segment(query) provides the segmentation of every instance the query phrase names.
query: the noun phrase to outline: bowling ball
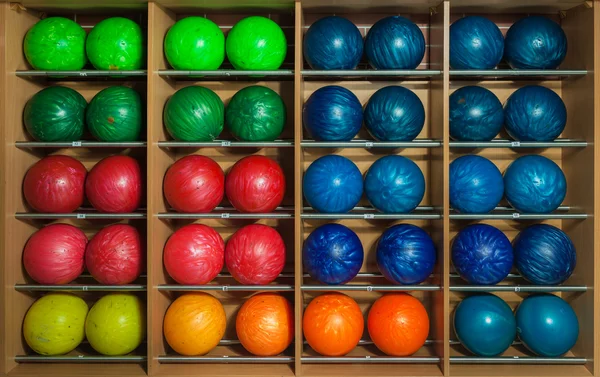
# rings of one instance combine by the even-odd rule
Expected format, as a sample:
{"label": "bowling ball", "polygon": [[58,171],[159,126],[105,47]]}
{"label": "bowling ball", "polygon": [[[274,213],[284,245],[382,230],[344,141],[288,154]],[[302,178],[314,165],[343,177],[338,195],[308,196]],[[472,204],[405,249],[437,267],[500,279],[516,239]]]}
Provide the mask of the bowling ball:
{"label": "bowling ball", "polygon": [[430,236],[420,228],[414,225],[408,224],[398,224],[387,229],[382,235],[377,243],[376,256],[377,264],[379,269],[386,278],[396,284],[419,284],[428,278],[433,271],[436,261],[436,251],[435,246]]}
{"label": "bowling ball", "polygon": [[197,213],[206,213],[210,212],[221,203],[224,196],[225,176],[220,166],[213,160],[208,157],[197,155],[188,155],[178,160],[167,169],[163,183],[163,191],[166,199],[170,206],[178,212]]}
{"label": "bowling ball", "polygon": [[365,40],[365,52],[368,60],[371,66],[376,69],[413,69],[417,68],[423,59],[425,52],[425,40],[423,34],[418,26],[408,19],[401,16],[390,16],[377,21],[370,29]]}
{"label": "bowling ball", "polygon": [[145,253],[142,247],[142,239],[136,228],[130,225],[124,224],[113,224],[102,229],[91,239],[86,248],[85,261],[87,269],[95,280],[103,284],[110,285],[119,285],[131,283],[137,279],[144,269],[145,259]]}
{"label": "bowling ball", "polygon": [[274,356],[279,354],[289,347],[294,338],[294,315],[292,307],[288,300],[279,294],[275,293],[260,293],[253,296],[246,301],[238,311],[236,319],[236,331],[238,338],[245,349],[254,355],[261,356]]}
{"label": "bowling ball", "polygon": [[368,314],[367,325],[370,338],[381,351],[390,356],[409,356],[415,353],[424,345],[429,333],[429,316],[423,304],[417,299],[407,293],[389,293],[377,299],[370,309]]}
{"label": "bowling ball", "polygon": [[135,210],[140,206],[142,195],[142,178],[139,164],[136,160],[128,156],[117,155],[104,158],[93,167],[87,177],[85,186],[86,196],[94,208],[101,212],[110,213],[127,213]]}
{"label": "bowling ball", "polygon": [[463,346],[472,353],[478,356],[489,357],[493,357],[501,354],[508,349],[516,338],[516,322],[512,311],[509,305],[497,296],[490,294],[479,294],[472,296],[468,296],[461,301],[454,312],[454,329],[457,337]]}
{"label": "bowling ball", "polygon": [[344,294],[335,292],[329,292],[316,297],[309,303],[304,312],[303,321],[303,331],[305,339],[313,350],[322,355],[327,356],[342,356],[353,350],[357,345],[362,336],[364,328],[364,319],[360,308],[355,300]]}
{"label": "bowling ball", "polygon": [[240,160],[228,171],[225,182],[225,192],[227,197],[231,203],[238,211],[248,213],[259,213],[270,212],[276,209],[281,203],[284,197],[286,186],[285,177],[281,168],[278,163],[271,159],[260,155],[251,155]]}
{"label": "bowling ball", "polygon": [[222,304],[214,297],[206,293],[196,292],[184,294],[177,298],[169,307],[164,318],[163,330],[166,341],[175,352],[187,356],[197,356],[206,354],[218,345],[226,330],[226,315]]}
{"label": "bowling ball", "polygon": [[23,190],[24,196],[27,202],[35,211],[45,213],[67,213],[75,211],[83,204],[84,198],[84,187],[87,171],[81,162],[69,156],[57,155],[51,155],[43,158],[30,167],[25,176],[23,184]]}
{"label": "bowling ball", "polygon": [[163,120],[167,131],[172,138],[179,141],[201,142],[202,141],[212,141],[218,137],[223,130],[224,122],[224,104],[217,94],[208,88],[197,86],[189,86],[178,90],[170,97],[165,106],[163,116]]}
{"label": "bowling ball", "polygon": [[504,184],[502,175],[494,163],[483,157],[475,155],[465,155],[454,160],[450,165],[449,173],[450,189],[450,204],[457,211],[463,213],[488,213],[496,207],[502,198],[504,193]]}
{"label": "bowling ball", "polygon": [[509,97],[504,106],[506,131],[513,139],[521,141],[552,141],[560,135],[566,126],[567,118],[567,113],[565,105],[561,98],[552,90],[541,86],[534,85],[530,85],[521,88],[516,91]]}
{"label": "bowling ball", "polygon": [[85,334],[84,328],[86,317],[88,313],[88,307],[84,300],[74,295],[63,293],[48,293],[34,302],[27,312],[23,324],[23,335],[27,345],[37,353],[46,356],[62,355],[68,353],[74,349],[83,341]]}
{"label": "bowling ball", "polygon": [[280,26],[270,19],[265,17],[257,16],[251,16],[243,19],[235,24],[228,34],[226,41],[226,52],[229,60],[236,70],[277,70],[281,65],[286,57],[287,47],[287,40]]}
{"label": "bowling ball", "polygon": [[366,127],[370,134],[376,139],[382,141],[411,141],[417,137],[422,131],[425,121],[425,111],[422,103],[418,96],[409,89],[399,86],[387,86],[376,91],[370,98],[364,112],[364,119]]}
{"label": "bowling ball", "polygon": [[208,226],[200,224],[190,224],[179,229],[170,236],[165,245],[163,258],[166,271],[174,280],[180,284],[189,285],[203,285],[208,283],[214,279],[222,270],[224,263],[225,244],[219,233],[212,228]]}
{"label": "bowling ball", "polygon": [[76,91],[67,87],[57,86],[52,86],[41,90],[34,95],[26,104],[23,113],[23,121],[29,134],[37,141],[48,142],[59,142],[76,141],[81,139],[84,133],[85,127],[85,115],[87,103],[84,97]]}
{"label": "bowling ball", "polygon": [[93,305],[88,314],[85,324],[86,337],[92,347],[102,355],[115,356],[125,355],[136,349],[142,342],[146,335],[146,305],[135,295],[128,293],[112,293],[101,298]]}
{"label": "bowling ball", "polygon": [[228,270],[235,279],[242,284],[251,285],[266,285],[273,281],[282,271],[285,264],[286,256],[286,250],[284,242],[279,233],[271,227],[260,224],[252,224],[243,227],[235,232],[228,240],[225,249],[225,262]]}
{"label": "bowling ball", "polygon": [[510,272],[512,268],[514,259],[512,246],[505,234],[498,229],[490,225],[484,224],[473,224],[462,229],[453,240],[451,249],[452,261],[455,269],[462,278],[471,284],[492,285],[496,284],[503,280]]}
{"label": "bowling ball", "polygon": [[528,213],[549,213],[558,208],[566,196],[567,184],[564,174],[558,165],[551,160],[545,157],[537,155],[527,155],[519,158],[511,163],[504,174],[504,180],[506,199],[517,211]]}
{"label": "bowling ball", "polygon": [[450,27],[450,66],[454,69],[465,70],[472,69],[485,70],[494,69],[502,59],[504,50],[504,38],[500,30],[495,23],[484,17],[476,16],[466,16],[452,23]]}
{"label": "bowling ball", "polygon": [[576,344],[579,333],[579,324],[577,316],[571,306],[561,298],[550,294],[528,296],[518,307],[515,314],[516,319],[517,331],[519,338],[527,348],[538,356],[549,357],[558,357],[569,351]]}
{"label": "bowling ball", "polygon": [[68,284],[79,276],[84,271],[84,254],[88,240],[84,233],[79,229],[71,225],[65,224],[52,224],[42,228],[34,233],[28,240],[23,251],[23,265],[28,274],[32,279],[41,284]]}
{"label": "bowling ball", "polygon": [[367,198],[372,205],[381,212],[388,213],[408,213],[415,209],[423,199],[425,191],[425,179],[419,167],[412,161],[406,157],[395,155],[390,155],[381,158],[371,165],[365,177],[364,183],[364,187]]}
{"label": "bowling ball", "polygon": [[88,36],[86,43],[86,49],[87,57],[95,68],[99,70],[137,70],[144,66],[146,54],[145,49],[145,37],[139,25],[130,19],[119,17],[111,17],[103,20],[94,26]]}
{"label": "bowling ball", "polygon": [[359,30],[352,22],[345,18],[337,16],[328,16],[319,19],[310,26],[304,35],[303,54],[310,67],[316,70],[337,70],[355,69],[362,57],[363,51],[363,39]]}
{"label": "bowling ball", "polygon": [[457,90],[450,95],[449,104],[450,109],[449,112],[450,135],[454,140],[463,141],[490,141],[500,132],[504,123],[504,111],[501,103],[495,95],[488,89],[478,86],[465,86]]}
{"label": "bowling ball", "polygon": [[228,128],[236,139],[244,141],[273,141],[280,135],[284,128],[286,120],[286,110],[285,105],[281,97],[274,91],[268,87],[255,85],[247,87],[239,91],[233,96],[228,105],[225,112],[225,121]]}
{"label": "bowling ball", "polygon": [[556,69],[564,59],[567,52],[567,38],[560,25],[544,16],[529,16],[518,21],[511,26],[506,34],[505,43],[504,58],[509,65],[514,69]]}
{"label": "bowling ball", "polygon": [[164,42],[164,50],[166,58],[170,65],[176,70],[217,70],[224,61],[225,53],[225,38],[223,33],[217,25],[209,19],[202,17],[190,16],[177,21],[169,30],[166,35]]}
{"label": "bowling ball", "polygon": [[32,67],[37,70],[79,70],[83,68],[87,62],[85,51],[86,32],[80,25],[69,19],[61,17],[49,17],[39,21],[32,27],[28,31],[25,37],[23,47],[24,53],[27,60]]}
{"label": "bowling ball", "polygon": [[304,176],[303,183],[303,192],[308,204],[318,211],[326,213],[345,213],[353,209],[359,202],[363,193],[363,178],[361,172],[352,161],[345,157],[336,155],[326,155],[311,163]]}
{"label": "bowling ball", "polygon": [[303,110],[303,123],[309,136],[316,140],[325,141],[348,141],[354,138],[362,126],[363,118],[363,111],[361,103],[355,95],[347,89],[336,85],[331,85],[322,87],[313,92],[304,105]]}
{"label": "bowling ball", "polygon": [[363,263],[364,253],[361,242],[357,235],[352,230],[345,226],[340,224],[331,223],[320,226],[311,232],[311,233],[304,242],[302,251],[303,255],[303,263],[305,271],[313,278],[324,284],[343,284],[351,280],[357,275],[361,268]]}
{"label": "bowling ball", "polygon": [[515,263],[519,272],[525,279],[534,284],[549,285],[554,285],[562,283],[568,279],[572,273],[576,265],[576,250],[574,245],[568,235],[561,230],[553,226],[545,224],[532,225],[521,231],[514,241]]}
{"label": "bowling ball", "polygon": [[101,141],[112,142],[119,142],[136,141],[140,139],[140,135],[142,124],[144,117],[140,95],[134,89],[123,86],[113,86],[102,90],[94,96],[89,105],[86,112],[86,122],[91,134],[97,139]]}

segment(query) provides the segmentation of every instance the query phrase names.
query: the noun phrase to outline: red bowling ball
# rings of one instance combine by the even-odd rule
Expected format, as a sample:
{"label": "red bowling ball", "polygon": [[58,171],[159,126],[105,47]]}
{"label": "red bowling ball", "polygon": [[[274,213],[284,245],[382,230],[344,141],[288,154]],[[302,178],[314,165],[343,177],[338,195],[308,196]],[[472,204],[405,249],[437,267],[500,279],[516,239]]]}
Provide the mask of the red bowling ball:
{"label": "red bowling ball", "polygon": [[137,161],[131,157],[118,155],[105,158],[96,164],[89,173],[85,185],[86,196],[94,208],[101,212],[112,213],[125,213],[134,211],[139,207],[142,196],[142,180],[140,167]]}

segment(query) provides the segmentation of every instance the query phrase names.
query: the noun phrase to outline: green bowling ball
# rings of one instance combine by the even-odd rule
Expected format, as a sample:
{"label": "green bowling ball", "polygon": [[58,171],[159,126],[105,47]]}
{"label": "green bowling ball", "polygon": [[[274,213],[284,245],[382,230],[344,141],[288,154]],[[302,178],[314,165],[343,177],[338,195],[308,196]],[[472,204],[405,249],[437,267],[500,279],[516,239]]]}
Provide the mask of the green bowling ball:
{"label": "green bowling ball", "polygon": [[167,33],[164,42],[164,47],[165,55],[169,63],[174,69],[181,70],[214,70],[218,69],[224,60],[225,52],[225,38],[223,33],[215,23],[203,17],[186,17],[173,25]]}
{"label": "green bowling ball", "polygon": [[139,25],[133,21],[126,18],[118,17],[112,17],[104,20],[100,22],[93,28],[89,34],[86,45],[86,51],[88,58],[94,67],[99,70],[135,70],[143,67],[145,58],[145,45],[143,33]]}
{"label": "green bowling ball", "polygon": [[102,90],[91,100],[86,112],[86,122],[91,134],[97,139],[101,141],[112,142],[118,142],[135,141],[139,139],[142,122],[142,106],[140,96],[136,91],[128,87],[122,86],[113,86]]}
{"label": "green bowling ball", "polygon": [[226,110],[225,117],[227,126],[230,131],[238,140],[247,141],[273,141],[280,135],[283,130],[286,119],[286,111],[284,103],[280,96],[276,92],[269,88],[262,86],[249,86],[237,92],[232,98]]}
{"label": "green bowling ball", "polygon": [[212,141],[219,136],[223,129],[224,123],[224,104],[218,95],[208,88],[197,86],[188,86],[177,91],[166,103],[163,116],[164,123],[168,132],[175,140],[182,141]]}

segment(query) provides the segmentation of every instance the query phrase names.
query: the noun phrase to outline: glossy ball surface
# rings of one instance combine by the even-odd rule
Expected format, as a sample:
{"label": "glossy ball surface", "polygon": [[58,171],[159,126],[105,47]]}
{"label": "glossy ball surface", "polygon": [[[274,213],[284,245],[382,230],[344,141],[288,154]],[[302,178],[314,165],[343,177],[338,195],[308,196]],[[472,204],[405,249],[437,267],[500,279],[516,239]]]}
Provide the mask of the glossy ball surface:
{"label": "glossy ball surface", "polygon": [[113,17],[103,20],[95,25],[89,34],[86,43],[86,53],[89,60],[96,69],[101,70],[136,70],[145,67],[146,48],[145,37],[139,25],[130,19],[119,17]]}
{"label": "glossy ball surface", "polygon": [[488,285],[496,284],[505,279],[512,269],[514,259],[512,246],[505,234],[498,229],[490,225],[484,224],[473,224],[462,229],[456,236],[453,241],[451,250],[453,267],[463,279],[471,284]]}
{"label": "glossy ball surface", "polygon": [[567,185],[566,179],[564,174],[558,165],[551,160],[545,157],[537,155],[527,155],[519,158],[510,164],[504,174],[505,195],[507,200],[517,211],[527,213],[550,213],[560,206],[566,195]]}
{"label": "glossy ball surface", "polygon": [[511,26],[506,34],[505,43],[504,60],[514,69],[556,69],[564,59],[567,52],[567,37],[560,25],[546,17],[542,16],[529,16],[518,21]]}
{"label": "glossy ball surface", "polygon": [[239,70],[275,70],[279,68],[285,59],[287,51],[287,40],[280,26],[270,19],[265,17],[257,16],[251,16],[243,19],[235,24],[228,34],[226,41],[226,49],[227,57],[234,67]]}
{"label": "glossy ball surface", "polygon": [[449,119],[450,129],[450,135],[454,140],[463,141],[490,141],[500,132],[504,124],[504,110],[501,103],[494,93],[484,87],[476,86],[466,86],[457,90],[450,95],[449,103],[450,111]]}
{"label": "glossy ball surface", "polygon": [[502,59],[504,50],[504,38],[500,30],[495,23],[484,17],[476,16],[468,16],[459,19],[451,24],[450,29],[450,65],[453,69],[466,70],[472,69],[483,70],[494,69]]}
{"label": "glossy ball surface", "polygon": [[215,70],[219,68],[224,61],[225,53],[225,37],[218,25],[206,18],[202,17],[191,16],[182,19],[178,21],[170,28],[165,37],[164,44],[164,50],[168,63],[176,70]]}
{"label": "glossy ball surface", "polygon": [[306,171],[303,181],[303,190],[304,196],[310,206],[320,212],[327,213],[345,213],[353,209],[359,202],[363,193],[363,178],[361,172],[353,162],[346,157],[335,155],[326,155],[318,159],[311,164]]}
{"label": "glossy ball surface", "polygon": [[425,111],[422,103],[418,96],[410,90],[401,86],[389,86],[378,90],[371,96],[364,112],[364,119],[366,127],[369,132],[376,140],[385,141],[411,141],[417,137],[422,131],[425,121]]}
{"label": "glossy ball surface", "polygon": [[377,265],[379,269],[386,278],[396,284],[403,284],[407,285],[420,283],[427,279],[433,271],[436,261],[436,251],[435,246],[429,234],[417,226],[409,224],[398,224],[387,229],[380,238],[377,244],[376,255]]}
{"label": "glossy ball surface", "polygon": [[142,122],[145,117],[143,113],[142,105],[140,96],[134,89],[123,86],[114,86],[104,89],[96,94],[90,103],[86,111],[86,123],[91,134],[97,139],[101,141],[112,142],[120,142],[135,141],[139,140],[142,127]]}
{"label": "glossy ball surface", "polygon": [[577,316],[569,304],[561,298],[548,294],[530,296],[524,299],[517,309],[515,314],[517,326],[517,333],[520,339],[527,348],[537,355],[545,357],[555,357],[563,355],[576,344],[579,333],[579,324]]}
{"label": "glossy ball surface", "polygon": [[415,209],[423,199],[425,191],[425,179],[419,167],[412,161],[405,157],[394,155],[379,158],[369,169],[365,177],[364,184],[365,193],[370,203],[378,210],[385,213],[408,213]]}
{"label": "glossy ball surface", "polygon": [[313,299],[305,309],[303,319],[303,331],[305,339],[313,350],[322,355],[327,356],[342,356],[350,352],[355,348],[362,336],[364,328],[364,319],[361,310],[356,301],[344,294],[331,292],[323,294]]}
{"label": "glossy ball surface", "polygon": [[576,250],[574,245],[568,235],[561,230],[553,226],[545,224],[537,224],[528,227],[519,233],[514,241],[515,263],[519,272],[525,279],[534,284],[549,285],[561,284],[571,276],[576,265]]}
{"label": "glossy ball surface", "polygon": [[534,85],[530,85],[521,88],[516,91],[509,97],[504,106],[506,130],[510,136],[516,140],[523,141],[551,141],[557,138],[565,128],[567,120],[567,113],[565,105],[561,98],[553,90],[540,86]]}
{"label": "glossy ball surface", "polygon": [[479,294],[464,298],[457,307],[454,313],[454,327],[457,337],[465,348],[477,356],[489,357],[493,357],[501,354],[508,349],[516,338],[516,323],[514,315],[509,305],[497,296],[490,294]]}
{"label": "glossy ball surface", "polygon": [[331,85],[320,88],[313,92],[304,105],[303,110],[303,123],[310,137],[316,140],[327,141],[348,141],[355,137],[362,125],[363,119],[363,111],[361,103],[353,93],[347,89],[339,86]]}
{"label": "glossy ball surface", "polygon": [[456,210],[462,213],[485,213],[489,212],[495,208],[503,197],[504,191],[504,184],[502,175],[496,166],[490,161],[483,157],[475,155],[465,155],[454,160],[450,165],[449,179],[450,181],[450,204]]}
{"label": "glossy ball surface", "polygon": [[110,213],[125,213],[132,212],[140,206],[142,195],[142,179],[140,167],[136,160],[128,156],[117,155],[104,158],[93,167],[87,177],[85,186],[86,196],[94,208],[101,212]]}
{"label": "glossy ball surface", "polygon": [[365,40],[365,52],[368,60],[371,66],[376,69],[413,69],[417,68],[423,59],[425,52],[425,40],[423,34],[418,26],[413,22],[408,19],[401,16],[390,16],[377,21],[370,29]]}
{"label": "glossy ball surface", "polygon": [[260,293],[253,296],[244,302],[237,314],[236,321],[236,331],[238,338],[245,349],[253,355],[262,356],[275,356],[281,353],[289,347],[294,338],[294,316],[292,306],[286,298],[276,293]]}
{"label": "glossy ball surface", "polygon": [[361,269],[363,263],[364,255],[363,247],[360,240],[354,231],[343,225],[334,223],[319,226],[311,233],[304,242],[302,253],[303,253],[303,263],[305,270],[311,277],[324,284],[343,284],[353,279]]}
{"label": "glossy ball surface", "polygon": [[312,24],[304,35],[303,54],[306,60],[312,69],[319,70],[343,70],[356,68],[362,57],[363,53],[363,39],[359,30],[352,22],[345,18],[337,16],[328,16],[320,19]]}

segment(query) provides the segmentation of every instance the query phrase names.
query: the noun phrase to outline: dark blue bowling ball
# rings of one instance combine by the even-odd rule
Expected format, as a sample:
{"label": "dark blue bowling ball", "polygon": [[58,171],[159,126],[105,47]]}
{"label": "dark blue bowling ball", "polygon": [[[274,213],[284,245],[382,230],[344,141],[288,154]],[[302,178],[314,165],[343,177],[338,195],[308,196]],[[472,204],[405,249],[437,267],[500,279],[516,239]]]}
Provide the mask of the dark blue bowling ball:
{"label": "dark blue bowling ball", "polygon": [[316,140],[329,141],[349,141],[356,135],[362,126],[363,116],[363,111],[361,103],[355,95],[349,90],[339,86],[332,85],[323,87],[315,91],[309,98],[304,105],[303,112],[303,123],[310,136]]}
{"label": "dark blue bowling ball", "polygon": [[497,296],[490,294],[480,294],[467,297],[462,300],[457,307],[454,314],[454,327],[457,337],[465,348],[477,356],[491,357],[499,355],[508,349],[516,337],[516,321],[513,313],[509,305]]}
{"label": "dark blue bowling ball", "polygon": [[550,213],[559,207],[566,195],[567,184],[565,176],[559,166],[551,160],[545,157],[537,155],[527,155],[519,158],[511,163],[504,174],[505,195],[507,200],[517,211],[525,213]]}
{"label": "dark blue bowling ball", "polygon": [[480,69],[482,70],[495,68],[502,59],[504,50],[504,38],[500,30],[493,22],[486,18],[478,16],[468,16],[455,21],[450,27],[450,66],[454,69],[464,70],[471,69]]}
{"label": "dark blue bowling ball", "polygon": [[376,257],[378,268],[385,277],[396,284],[419,284],[428,278],[432,272],[434,268],[436,260],[436,253],[435,246],[428,233],[416,226],[408,224],[400,224],[388,228],[381,236],[377,244]]}
{"label": "dark blue bowling ball", "polygon": [[449,173],[450,187],[450,204],[456,210],[462,213],[487,213],[494,209],[503,197],[504,189],[504,185],[502,175],[496,166],[490,161],[483,157],[475,155],[465,155],[454,160],[450,165]]}
{"label": "dark blue bowling ball", "polygon": [[561,230],[553,226],[544,224],[531,225],[519,234],[514,241],[515,263],[520,274],[527,280],[534,284],[549,285],[559,284],[567,280],[572,273],[576,265],[576,252],[575,247],[568,235]]}
{"label": "dark blue bowling ball", "polygon": [[459,232],[453,240],[451,253],[453,266],[457,272],[463,279],[472,284],[489,285],[493,285],[498,283],[504,279],[511,271],[513,264],[513,249],[509,240],[503,232],[493,226],[485,224],[474,224],[466,227]]}
{"label": "dark blue bowling ball", "polygon": [[487,89],[479,86],[465,86],[453,92],[449,99],[450,113],[449,119],[450,127],[450,135],[454,140],[465,141],[491,141],[500,131],[504,123],[504,111],[501,103],[495,95]]}
{"label": "dark blue bowling ball", "polygon": [[381,19],[370,28],[365,40],[365,52],[370,65],[377,69],[413,69],[417,68],[423,59],[425,52],[425,40],[423,34],[418,26],[408,19],[400,16],[392,16]]}
{"label": "dark blue bowling ball", "polygon": [[329,16],[320,19],[311,25],[305,34],[303,48],[305,58],[311,68],[319,70],[348,69],[353,69],[358,65],[363,53],[363,39],[359,30],[352,22],[345,18],[336,16]]}
{"label": "dark blue bowling ball", "polygon": [[380,211],[386,213],[406,213],[410,212],[416,208],[422,200],[425,192],[425,182],[423,174],[417,165],[412,161],[405,157],[395,155],[391,155],[380,158],[371,166],[366,175],[364,183],[364,187],[367,198],[374,207]]}
{"label": "dark blue bowling ball", "polygon": [[567,119],[567,113],[565,105],[561,98],[553,91],[547,88],[535,85],[521,87],[511,95],[506,102],[504,107],[505,115],[505,124],[508,134],[513,138],[520,141],[550,141],[555,139],[561,134],[565,127]]}
{"label": "dark blue bowling ball", "polygon": [[563,355],[575,345],[579,334],[579,325],[577,317],[570,305],[561,298],[550,294],[528,296],[517,308],[515,316],[516,320],[518,337],[528,349],[537,355],[545,357],[555,357]]}
{"label": "dark blue bowling ball", "polygon": [[304,243],[303,248],[303,264],[306,271],[311,277],[322,283],[329,284],[343,284],[349,281],[355,277],[359,271],[363,263],[364,254],[362,245],[359,238],[354,232],[344,225],[332,223],[323,225],[313,230]]}
{"label": "dark blue bowling ball", "polygon": [[408,89],[400,86],[389,86],[378,90],[371,97],[365,109],[364,116],[365,124],[369,132],[375,139],[383,141],[411,141],[417,137],[423,128],[425,120],[425,111],[421,101],[415,93]]}
{"label": "dark blue bowling ball", "polygon": [[357,205],[361,198],[363,193],[363,178],[360,171],[353,162],[344,157],[336,155],[328,155],[320,158],[313,162],[308,168],[304,176],[303,185],[304,196],[310,205],[319,212],[332,213],[344,213],[349,211]]}
{"label": "dark blue bowling ball", "polygon": [[514,69],[556,69],[564,59],[567,52],[567,39],[565,34],[560,25],[546,17],[540,16],[529,16],[518,21],[511,26],[506,35],[505,42],[504,57],[507,63]]}

